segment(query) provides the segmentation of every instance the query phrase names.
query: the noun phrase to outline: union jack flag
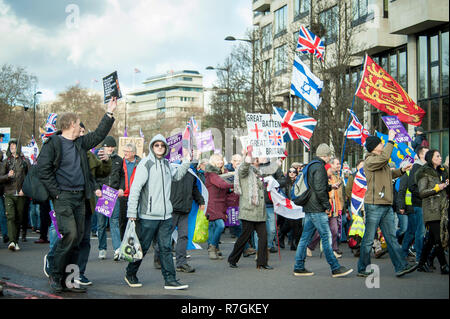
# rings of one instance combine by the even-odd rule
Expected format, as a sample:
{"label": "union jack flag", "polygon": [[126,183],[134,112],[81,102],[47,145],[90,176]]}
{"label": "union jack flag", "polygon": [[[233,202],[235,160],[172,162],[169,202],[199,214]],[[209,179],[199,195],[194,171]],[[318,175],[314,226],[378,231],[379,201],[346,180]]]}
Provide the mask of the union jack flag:
{"label": "union jack flag", "polygon": [[351,210],[352,214],[358,214],[358,213],[362,207],[364,202],[364,197],[367,190],[367,183],[366,178],[363,167],[361,167],[361,169],[356,173],[352,189],[351,202]]}
{"label": "union jack flag", "polygon": [[298,139],[300,139],[309,151],[310,147],[309,141],[317,124],[317,120],[302,114],[296,113],[292,111],[288,111],[278,108],[274,107],[274,113],[278,115],[281,119],[281,123],[283,138],[284,142],[289,142]]}
{"label": "union jack flag", "polygon": [[359,121],[355,113],[351,110],[347,109],[350,113],[352,117],[353,118],[346,131],[345,134],[346,137],[353,140],[357,143],[361,145],[365,145],[365,142],[368,136],[370,136],[368,130],[363,127],[363,126]]}
{"label": "union jack flag", "polygon": [[268,135],[270,142],[271,145],[274,146],[281,146],[283,142],[282,134],[280,130],[268,130]]}
{"label": "union jack flag", "polygon": [[323,61],[323,55],[325,50],[325,46],[323,40],[322,40],[302,25],[299,31],[299,36],[296,51],[304,53],[312,53],[318,58]]}

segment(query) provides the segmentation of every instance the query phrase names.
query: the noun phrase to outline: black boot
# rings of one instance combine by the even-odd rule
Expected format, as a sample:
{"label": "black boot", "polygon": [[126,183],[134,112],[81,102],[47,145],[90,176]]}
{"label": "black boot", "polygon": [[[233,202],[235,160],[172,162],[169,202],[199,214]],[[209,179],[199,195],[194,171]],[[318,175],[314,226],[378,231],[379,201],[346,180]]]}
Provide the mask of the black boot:
{"label": "black boot", "polygon": [[285,238],[284,234],[281,234],[279,237],[279,244],[280,248],[284,249],[285,248],[285,244],[284,242]]}
{"label": "black boot", "polygon": [[450,274],[449,273],[449,267],[447,264],[443,266],[441,266],[441,274],[446,275]]}
{"label": "black boot", "polygon": [[426,263],[419,262],[419,264],[417,268],[417,271],[422,272],[424,272],[429,273],[433,271],[431,270],[430,270]]}

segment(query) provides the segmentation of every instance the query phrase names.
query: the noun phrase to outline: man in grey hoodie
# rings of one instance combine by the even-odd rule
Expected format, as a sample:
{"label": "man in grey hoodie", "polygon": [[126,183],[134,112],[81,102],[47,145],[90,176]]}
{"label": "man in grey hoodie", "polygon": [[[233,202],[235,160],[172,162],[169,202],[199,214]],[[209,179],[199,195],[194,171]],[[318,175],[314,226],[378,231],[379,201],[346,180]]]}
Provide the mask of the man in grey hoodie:
{"label": "man in grey hoodie", "polygon": [[[127,217],[131,220],[136,221],[136,232],[142,247],[144,257],[155,237],[160,249],[161,271],[165,281],[164,289],[186,289],[189,285],[182,285],[176,278],[176,273],[173,261],[171,244],[172,216],[173,209],[170,199],[172,181],[178,181],[185,175],[189,168],[191,159],[184,159],[182,165],[177,168],[169,164],[165,157],[169,152],[169,147],[166,140],[161,134],[157,134],[150,142],[149,147],[149,155],[141,160],[137,167],[135,177],[129,193]],[[142,285],[136,276],[142,260],[129,263],[126,269],[125,280],[130,287],[141,287]]]}

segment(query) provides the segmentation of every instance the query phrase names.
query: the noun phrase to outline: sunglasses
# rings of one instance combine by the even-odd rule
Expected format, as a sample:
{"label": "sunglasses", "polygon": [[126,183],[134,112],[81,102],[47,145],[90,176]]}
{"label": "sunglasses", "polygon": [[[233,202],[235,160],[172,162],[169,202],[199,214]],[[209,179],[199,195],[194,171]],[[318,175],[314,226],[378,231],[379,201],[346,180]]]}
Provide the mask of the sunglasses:
{"label": "sunglasses", "polygon": [[289,173],[297,173],[297,171],[295,170],[289,170]]}
{"label": "sunglasses", "polygon": [[157,147],[165,148],[166,147],[165,144],[161,143],[162,144],[158,143],[154,143],[156,144],[153,144],[153,147],[159,148]]}

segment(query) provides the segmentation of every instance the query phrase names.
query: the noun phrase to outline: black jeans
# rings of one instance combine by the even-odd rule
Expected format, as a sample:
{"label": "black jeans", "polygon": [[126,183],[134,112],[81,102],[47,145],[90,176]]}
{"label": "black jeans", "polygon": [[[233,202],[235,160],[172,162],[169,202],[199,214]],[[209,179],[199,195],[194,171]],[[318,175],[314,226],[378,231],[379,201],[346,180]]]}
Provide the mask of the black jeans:
{"label": "black jeans", "polygon": [[92,213],[89,199],[87,200],[85,202],[85,216],[84,233],[78,248],[78,264],[80,272],[80,275],[84,275],[88,261],[91,248],[90,240],[92,224]]}
{"label": "black jeans", "polygon": [[66,268],[69,264],[78,264],[78,259],[79,245],[83,239],[85,223],[85,202],[84,191],[76,192],[62,191],[56,200],[54,200],[54,208],[59,231],[63,237],[57,242],[54,257],[54,268],[52,274],[57,281],[65,278]]}
{"label": "black jeans", "polygon": [[433,246],[435,246],[435,254],[438,259],[441,266],[445,266],[447,264],[443,248],[441,243],[440,234],[440,221],[432,221],[426,223],[426,227],[428,231],[428,235],[424,243],[420,260],[419,264],[425,264]]}
{"label": "black jeans", "polygon": [[245,248],[245,246],[254,231],[256,231],[258,238],[258,245],[257,260],[256,262],[257,266],[262,266],[267,265],[268,258],[267,249],[267,237],[266,222],[254,222],[243,220],[241,220],[242,226],[242,232],[240,236],[237,240],[233,248],[233,250],[228,258],[228,262],[233,264],[238,262]]}
{"label": "black jeans", "polygon": [[51,221],[49,213],[51,210],[50,202],[48,201],[44,201],[46,202],[39,203],[40,209],[40,221],[41,225],[40,230],[40,238],[44,240],[48,240],[48,231],[51,224]]}
{"label": "black jeans", "polygon": [[123,239],[123,238],[126,228],[128,221],[127,215],[127,211],[128,205],[127,206],[128,198],[129,197],[127,197],[123,196],[125,197],[121,197],[117,198],[119,199],[119,223],[120,237],[122,241]]}

